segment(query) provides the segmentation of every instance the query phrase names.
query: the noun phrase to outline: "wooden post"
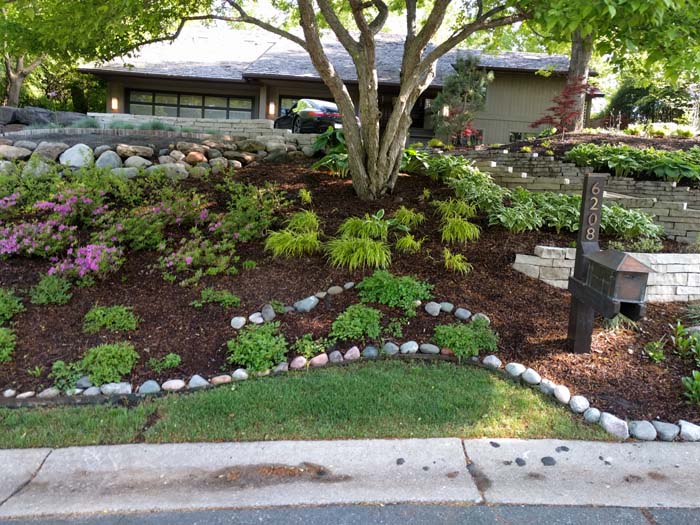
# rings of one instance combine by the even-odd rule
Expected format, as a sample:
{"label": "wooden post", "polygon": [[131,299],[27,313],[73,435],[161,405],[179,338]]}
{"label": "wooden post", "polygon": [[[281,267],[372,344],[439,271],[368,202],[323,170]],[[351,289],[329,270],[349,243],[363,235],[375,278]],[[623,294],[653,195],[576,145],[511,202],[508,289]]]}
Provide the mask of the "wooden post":
{"label": "wooden post", "polygon": [[[605,182],[609,175],[603,174],[589,174],[584,175],[584,181],[580,217],[580,226],[577,240],[574,276],[578,281],[585,281],[588,271],[588,261],[583,257],[587,254],[600,250],[599,243],[599,234]],[[567,338],[569,349],[576,353],[589,353],[591,348],[592,334],[595,312],[592,307],[586,305],[572,294]]]}

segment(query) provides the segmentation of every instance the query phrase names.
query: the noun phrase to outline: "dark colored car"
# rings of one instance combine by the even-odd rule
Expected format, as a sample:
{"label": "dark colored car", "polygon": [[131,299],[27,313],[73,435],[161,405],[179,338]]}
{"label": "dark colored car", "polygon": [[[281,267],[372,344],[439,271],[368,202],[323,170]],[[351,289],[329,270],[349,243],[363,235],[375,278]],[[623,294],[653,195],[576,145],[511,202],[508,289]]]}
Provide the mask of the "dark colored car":
{"label": "dark colored car", "polygon": [[274,121],[274,128],[290,129],[295,133],[322,133],[326,131],[329,126],[338,128],[342,127],[341,122],[341,117],[336,103],[321,100],[311,99],[300,99],[288,110]]}

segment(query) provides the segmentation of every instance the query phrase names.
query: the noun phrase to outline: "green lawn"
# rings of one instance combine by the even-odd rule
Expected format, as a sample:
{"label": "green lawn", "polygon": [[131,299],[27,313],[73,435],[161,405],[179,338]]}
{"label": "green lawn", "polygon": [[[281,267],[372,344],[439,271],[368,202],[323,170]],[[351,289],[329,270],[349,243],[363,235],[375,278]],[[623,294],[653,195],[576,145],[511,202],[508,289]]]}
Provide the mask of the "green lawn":
{"label": "green lawn", "polygon": [[36,410],[0,410],[0,448],[126,443],[140,440],[153,443],[176,442],[308,439],[429,437],[452,436],[469,438],[488,437],[608,439],[599,427],[586,425],[582,420],[535,391],[515,385],[483,370],[446,363],[407,363],[396,360],[293,373],[281,377],[256,379],[190,395],[177,395],[145,402],[135,409],[104,407],[63,408]]}

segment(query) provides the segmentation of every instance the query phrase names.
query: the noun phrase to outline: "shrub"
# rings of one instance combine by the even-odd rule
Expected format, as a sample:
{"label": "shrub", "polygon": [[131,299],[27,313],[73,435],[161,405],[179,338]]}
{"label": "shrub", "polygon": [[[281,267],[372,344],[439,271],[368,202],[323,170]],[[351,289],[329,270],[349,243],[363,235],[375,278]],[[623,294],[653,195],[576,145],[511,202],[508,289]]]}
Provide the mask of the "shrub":
{"label": "shrub", "polygon": [[377,339],[380,334],[381,328],[380,324],[381,312],[373,308],[360,304],[356,304],[348,307],[345,311],[341,313],[333,323],[329,338],[334,341],[350,341],[363,342],[367,339]]}
{"label": "shrub", "polygon": [[428,283],[420,281],[410,276],[395,276],[385,270],[377,270],[371,276],[364,278],[357,286],[360,299],[364,302],[373,302],[403,309],[407,314],[411,313],[415,315],[416,301],[431,299],[433,286]]}
{"label": "shrub", "polygon": [[350,174],[350,170],[348,153],[342,152],[334,152],[326,155],[311,166],[312,169],[319,169],[324,168],[328,170],[330,174],[342,178],[347,178]]}
{"label": "shrub", "polygon": [[375,239],[386,241],[391,224],[388,220],[384,220],[384,210],[380,210],[373,215],[365,214],[363,218],[357,217],[351,217],[345,220],[339,227],[338,232],[342,237],[349,237]]}
{"label": "shrub", "polygon": [[98,121],[93,117],[86,117],[78,120],[72,123],[68,126],[72,128],[89,129],[98,129],[101,127]]}
{"label": "shrub", "polygon": [[412,234],[405,234],[397,239],[395,243],[396,250],[402,253],[409,254],[413,254],[417,253],[422,249],[422,245],[425,240],[424,238],[419,240],[415,239]]}
{"label": "shrub", "polygon": [[283,335],[279,333],[279,322],[274,322],[261,325],[248,325],[244,327],[236,338],[227,342],[228,354],[228,362],[242,365],[248,370],[254,372],[264,371],[278,364],[284,360],[287,349],[287,343]]}
{"label": "shrub", "polygon": [[143,130],[148,130],[169,131],[176,131],[177,129],[173,126],[157,120],[153,120],[151,121],[142,123],[138,127],[138,129]]}
{"label": "shrub", "polygon": [[113,120],[109,125],[110,129],[135,129],[136,126],[131,122],[120,120]]}
{"label": "shrub", "polygon": [[169,353],[160,359],[150,358],[147,363],[150,369],[157,373],[160,373],[166,370],[177,368],[181,363],[181,358],[178,354],[174,353]]}
{"label": "shrub", "polygon": [[81,362],[70,363],[66,363],[62,360],[58,360],[53,363],[49,377],[53,379],[53,385],[61,391],[65,392],[76,387],[76,383],[84,374],[82,367]]}
{"label": "shrub", "polygon": [[88,349],[81,363],[82,368],[93,384],[98,385],[108,383],[121,381],[122,377],[130,373],[134,365],[138,361],[139,357],[132,344],[125,342],[101,345]]}
{"label": "shrub", "polygon": [[526,231],[538,230],[543,226],[544,220],[541,214],[533,202],[520,203],[511,207],[502,207],[495,210],[489,215],[489,224],[493,225],[497,224],[502,226],[513,233],[522,233]]}
{"label": "shrub", "polygon": [[106,329],[112,332],[136,330],[141,319],[133,313],[133,308],[129,307],[121,306],[102,307],[96,306],[89,310],[84,318],[83,327],[84,332],[89,333],[96,333],[102,329]]}
{"label": "shrub", "polygon": [[6,327],[0,327],[0,363],[5,363],[11,361],[12,357],[16,344],[16,337],[13,331]]}
{"label": "shrub", "polygon": [[433,341],[438,347],[451,349],[460,360],[478,355],[480,351],[489,352],[493,352],[497,351],[498,336],[489,326],[487,322],[483,320],[477,319],[468,324],[458,323],[436,326],[434,332]]}
{"label": "shrub", "polygon": [[425,215],[412,209],[407,208],[403,205],[393,213],[393,218],[396,223],[409,228],[413,228],[421,224],[425,221]]}
{"label": "shrub", "polygon": [[691,376],[687,377],[683,377],[681,381],[684,389],[684,394],[688,401],[692,404],[700,405],[700,371],[694,370],[696,371],[692,371]]}
{"label": "shrub", "polygon": [[451,243],[460,243],[464,244],[470,241],[474,241],[478,239],[480,234],[480,230],[478,226],[460,217],[450,217],[445,219],[441,227],[441,238],[443,242]]}
{"label": "shrub", "polygon": [[192,301],[190,305],[196,308],[200,308],[205,305],[203,304],[216,303],[225,308],[232,308],[240,306],[240,298],[228,290],[216,290],[210,287],[207,287],[202,290],[200,294],[200,299]]}
{"label": "shrub", "polygon": [[617,205],[603,207],[601,218],[601,230],[606,233],[615,235],[626,239],[630,239],[643,237],[648,238],[655,238],[663,234],[663,227],[653,223],[653,218],[649,215],[638,210],[629,210]]}
{"label": "shrub", "polygon": [[312,193],[308,190],[303,188],[299,190],[298,194],[300,201],[303,205],[310,205],[312,202]]}
{"label": "shrub", "polygon": [[453,254],[448,248],[444,248],[443,253],[444,266],[449,271],[460,273],[464,275],[470,273],[473,269],[473,265],[469,263],[465,256],[459,253]]}
{"label": "shrub", "polygon": [[272,251],[274,257],[297,257],[314,253],[321,248],[321,243],[319,239],[319,221],[317,215],[311,211],[302,211],[293,215],[288,222],[286,229],[270,233],[266,241],[265,246],[265,251]]}
{"label": "shrub", "polygon": [[309,359],[325,351],[326,341],[323,339],[314,340],[312,334],[308,333],[296,339],[292,347],[293,351],[307,359]]}
{"label": "shrub", "polygon": [[666,357],[664,351],[665,342],[662,340],[657,341],[653,341],[645,344],[644,349],[644,354],[654,363],[659,363],[663,361]]}
{"label": "shrub", "polygon": [[351,271],[361,268],[387,268],[391,263],[391,254],[390,249],[387,243],[381,240],[376,240],[368,238],[344,237],[339,237],[330,241],[326,244],[326,248],[329,260],[332,266],[340,268],[346,268]]}
{"label": "shrub", "polygon": [[436,200],[431,203],[435,206],[436,210],[441,216],[442,220],[445,221],[451,218],[457,218],[468,219],[474,217],[476,213],[475,208],[464,201],[452,198],[448,200],[442,201]]}
{"label": "shrub", "polygon": [[12,319],[13,316],[25,310],[25,309],[22,303],[22,299],[14,295],[13,291],[1,288],[0,289],[0,325]]}
{"label": "shrub", "polygon": [[69,292],[71,288],[70,281],[57,275],[44,275],[38,283],[30,289],[30,300],[32,304],[42,305],[53,304],[62,305],[68,303],[72,296]]}
{"label": "shrub", "polygon": [[662,251],[664,247],[661,240],[653,238],[641,238],[623,242],[621,241],[611,241],[608,245],[609,248],[622,251],[642,253],[657,253]]}

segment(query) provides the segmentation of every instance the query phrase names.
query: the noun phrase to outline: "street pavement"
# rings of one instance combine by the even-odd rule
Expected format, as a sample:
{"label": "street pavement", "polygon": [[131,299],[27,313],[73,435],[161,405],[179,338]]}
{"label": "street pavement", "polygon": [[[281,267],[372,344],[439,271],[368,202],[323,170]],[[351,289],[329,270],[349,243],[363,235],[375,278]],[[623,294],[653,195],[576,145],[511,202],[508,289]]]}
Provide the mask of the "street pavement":
{"label": "street pavement", "polygon": [[0,518],[12,523],[116,523],[121,524],[240,523],[524,523],[700,523],[700,443],[614,443],[577,441],[489,439],[471,440],[433,439],[325,441],[96,446],[59,449],[0,450]]}

